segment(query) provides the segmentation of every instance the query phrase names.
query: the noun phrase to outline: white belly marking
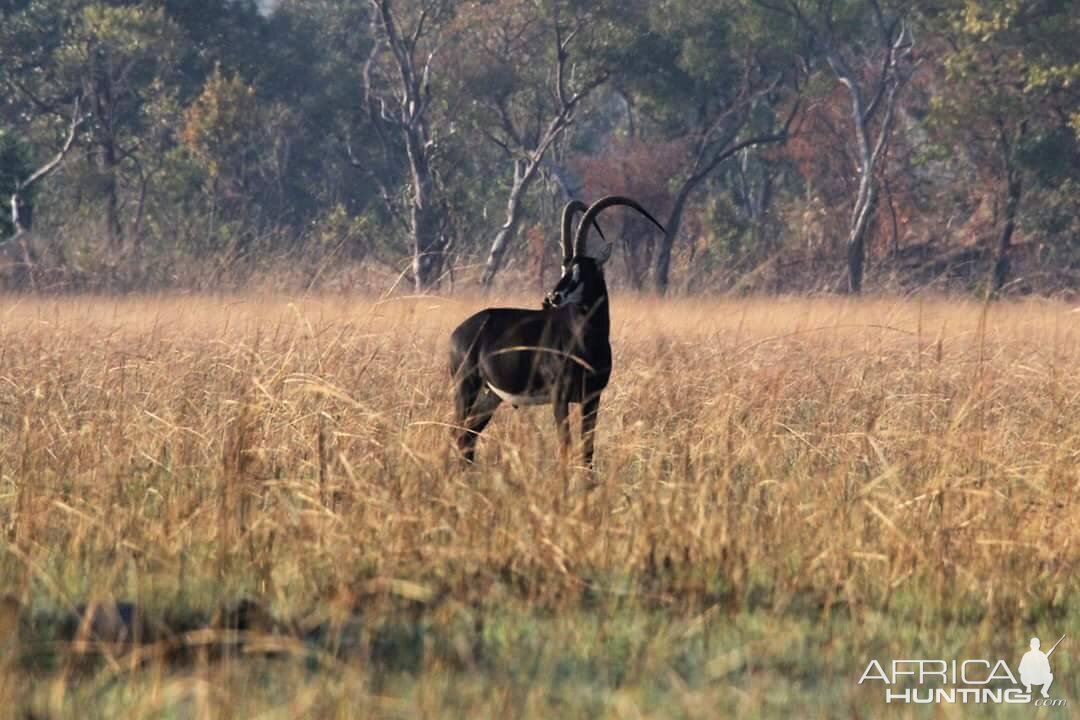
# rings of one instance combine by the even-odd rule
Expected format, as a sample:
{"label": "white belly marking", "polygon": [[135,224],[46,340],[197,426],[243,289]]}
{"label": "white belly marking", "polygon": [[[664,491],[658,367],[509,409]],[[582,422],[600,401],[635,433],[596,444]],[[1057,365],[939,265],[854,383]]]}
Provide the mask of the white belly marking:
{"label": "white belly marking", "polygon": [[550,397],[548,394],[528,395],[516,395],[502,390],[488,383],[488,387],[498,396],[504,401],[509,403],[515,407],[523,405],[541,405],[550,402]]}

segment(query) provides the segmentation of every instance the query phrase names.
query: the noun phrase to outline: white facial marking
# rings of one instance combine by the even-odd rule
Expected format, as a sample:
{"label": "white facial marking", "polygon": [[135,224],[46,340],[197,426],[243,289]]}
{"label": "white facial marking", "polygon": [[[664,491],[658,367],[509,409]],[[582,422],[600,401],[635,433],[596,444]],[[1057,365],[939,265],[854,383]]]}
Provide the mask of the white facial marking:
{"label": "white facial marking", "polygon": [[581,302],[583,295],[583,284],[580,279],[580,267],[575,263],[570,274],[573,284],[570,292],[563,295],[561,305],[576,304]]}

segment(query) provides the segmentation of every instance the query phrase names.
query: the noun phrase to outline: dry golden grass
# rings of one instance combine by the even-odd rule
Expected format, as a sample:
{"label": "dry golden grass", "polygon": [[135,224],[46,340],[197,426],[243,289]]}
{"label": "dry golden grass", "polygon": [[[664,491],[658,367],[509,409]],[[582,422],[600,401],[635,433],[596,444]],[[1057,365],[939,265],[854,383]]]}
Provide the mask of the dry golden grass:
{"label": "dry golden grass", "polygon": [[[899,654],[950,632],[950,647],[1020,649],[1029,633],[1077,631],[1080,458],[1080,312],[1048,301],[986,306],[960,301],[796,299],[722,301],[614,299],[615,374],[601,405],[597,450],[599,487],[589,493],[580,474],[559,471],[551,408],[501,409],[481,439],[477,466],[462,469],[451,451],[447,335],[480,301],[439,298],[358,299],[243,297],[5,299],[0,306],[0,519],[7,549],[0,557],[0,589],[19,605],[20,674],[3,686],[26,703],[60,715],[74,703],[151,717],[177,707],[351,715],[363,695],[367,714],[551,714],[567,696],[585,715],[768,713],[808,699],[867,705],[854,684],[870,650]],[[192,632],[244,597],[269,616],[253,625],[289,654],[306,653],[331,667],[316,682],[296,663],[203,653],[174,662],[123,665],[125,648],[113,647],[93,670],[77,670],[64,649],[40,650],[50,622],[89,602],[130,601],[139,609],[154,639],[197,646]],[[497,663],[547,655],[528,638],[553,631],[562,634],[552,658],[574,655],[588,678],[571,695],[547,664],[524,680]],[[252,677],[278,676],[280,698]],[[607,637],[616,626],[627,632],[617,653]],[[796,626],[806,639],[802,648],[783,645]],[[902,638],[880,624],[926,631]],[[755,673],[775,678],[772,685],[746,683]],[[786,676],[786,701],[771,695]],[[349,631],[351,621],[383,633]]]}

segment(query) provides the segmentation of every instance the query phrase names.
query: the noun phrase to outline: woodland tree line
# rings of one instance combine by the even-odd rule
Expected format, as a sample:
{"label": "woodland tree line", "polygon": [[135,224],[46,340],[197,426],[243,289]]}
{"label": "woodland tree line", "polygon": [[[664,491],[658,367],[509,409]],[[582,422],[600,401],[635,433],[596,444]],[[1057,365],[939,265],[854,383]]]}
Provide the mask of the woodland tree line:
{"label": "woodland tree line", "polygon": [[630,214],[607,217],[606,236],[616,241],[614,281],[636,289],[660,291],[850,291],[931,286],[970,290],[1058,292],[1075,290],[1080,273],[1080,15],[1073,0],[598,0],[283,0],[264,8],[249,0],[0,0],[0,265],[5,283],[38,289],[212,287],[278,271],[312,286],[357,268],[426,290],[552,281],[557,269],[557,213],[566,199],[628,193],[652,209],[668,230],[663,235]]}

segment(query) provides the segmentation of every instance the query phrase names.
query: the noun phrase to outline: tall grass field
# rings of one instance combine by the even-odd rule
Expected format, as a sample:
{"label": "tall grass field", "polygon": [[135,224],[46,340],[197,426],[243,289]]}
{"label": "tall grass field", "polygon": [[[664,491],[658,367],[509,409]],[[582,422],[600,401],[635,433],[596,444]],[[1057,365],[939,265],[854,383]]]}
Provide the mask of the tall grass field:
{"label": "tall grass field", "polygon": [[[448,337],[455,325],[484,304],[482,299],[236,296],[0,300],[0,715],[31,718],[259,718],[1071,717],[1080,696],[1080,311],[1048,300],[985,304],[941,299],[613,299],[614,374],[600,405],[596,475],[560,464],[552,407],[501,408],[479,443],[478,463],[464,468],[453,451]],[[883,682],[859,682],[870,660],[1004,658],[1015,669],[1032,636],[1049,644],[1066,634],[1052,658],[1056,707],[886,704]],[[503,303],[537,307],[536,298]]]}

